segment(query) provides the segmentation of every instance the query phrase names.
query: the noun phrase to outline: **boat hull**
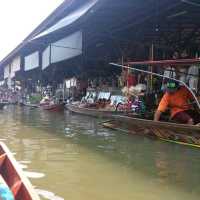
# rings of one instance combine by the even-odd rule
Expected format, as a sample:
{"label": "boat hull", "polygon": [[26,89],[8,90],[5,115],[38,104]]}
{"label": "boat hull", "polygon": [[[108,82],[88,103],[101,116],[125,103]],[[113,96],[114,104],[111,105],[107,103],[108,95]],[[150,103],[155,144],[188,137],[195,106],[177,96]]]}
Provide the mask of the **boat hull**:
{"label": "boat hull", "polygon": [[33,188],[31,184],[21,169],[11,153],[7,147],[4,143],[0,143],[0,174],[3,179],[12,192],[15,200],[38,200],[40,199]]}
{"label": "boat hull", "polygon": [[115,111],[108,111],[89,108],[79,107],[78,105],[74,105],[70,104],[71,105],[67,105],[67,109],[70,111],[78,114],[90,116],[100,118],[112,118],[112,116],[121,114],[121,115],[125,114],[125,112]]}
{"label": "boat hull", "polygon": [[64,104],[56,104],[52,105],[44,105],[41,107],[45,110],[55,112],[60,112],[64,110]]}
{"label": "boat hull", "polygon": [[190,145],[200,146],[200,127],[198,126],[187,125],[183,124],[179,124],[163,122],[157,122],[150,120],[146,120],[137,118],[133,118],[125,116],[116,116],[114,120],[107,123],[104,123],[103,126],[109,128],[121,131],[132,134],[137,134],[144,135],[150,137],[162,139],[168,141],[173,141],[182,143]]}
{"label": "boat hull", "polygon": [[38,104],[34,104],[24,103],[20,103],[20,106],[24,107],[22,106],[24,106],[32,108],[38,108],[40,106]]}

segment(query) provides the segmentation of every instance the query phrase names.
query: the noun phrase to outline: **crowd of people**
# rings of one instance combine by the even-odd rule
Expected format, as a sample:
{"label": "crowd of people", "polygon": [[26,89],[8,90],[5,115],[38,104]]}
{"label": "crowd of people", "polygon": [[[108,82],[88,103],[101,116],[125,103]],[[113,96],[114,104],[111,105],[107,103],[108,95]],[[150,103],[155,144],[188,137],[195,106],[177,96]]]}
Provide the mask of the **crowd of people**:
{"label": "crowd of people", "polygon": [[5,102],[13,104],[19,103],[18,102],[21,96],[21,94],[20,90],[17,89],[17,90],[8,89],[7,87],[0,87],[0,102]]}

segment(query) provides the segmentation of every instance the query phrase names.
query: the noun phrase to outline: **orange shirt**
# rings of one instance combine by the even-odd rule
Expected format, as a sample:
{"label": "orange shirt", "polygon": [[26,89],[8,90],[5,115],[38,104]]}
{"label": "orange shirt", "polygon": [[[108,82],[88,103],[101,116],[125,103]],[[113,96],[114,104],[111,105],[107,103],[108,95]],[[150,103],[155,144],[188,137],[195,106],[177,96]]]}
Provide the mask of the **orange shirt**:
{"label": "orange shirt", "polygon": [[191,109],[191,106],[188,104],[190,99],[191,101],[193,98],[192,94],[190,92],[186,87],[182,86],[181,87],[181,88],[174,93],[171,94],[171,93],[166,92],[163,97],[158,107],[158,111],[163,112],[165,112],[169,107],[171,110],[171,117],[173,117],[178,113],[187,110]]}

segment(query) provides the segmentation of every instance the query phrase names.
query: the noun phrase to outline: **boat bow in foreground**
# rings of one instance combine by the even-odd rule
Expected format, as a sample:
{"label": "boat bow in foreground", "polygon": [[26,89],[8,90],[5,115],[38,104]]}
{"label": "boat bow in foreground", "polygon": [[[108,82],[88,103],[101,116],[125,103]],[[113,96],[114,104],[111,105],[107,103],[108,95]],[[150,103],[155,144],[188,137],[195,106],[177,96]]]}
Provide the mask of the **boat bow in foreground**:
{"label": "boat bow in foreground", "polygon": [[27,177],[24,174],[18,163],[17,163],[12,154],[4,143],[0,143],[0,176],[1,184],[3,184],[4,188],[6,188],[10,191],[10,195],[12,192],[13,198],[16,200],[38,200],[40,199],[34,189]]}

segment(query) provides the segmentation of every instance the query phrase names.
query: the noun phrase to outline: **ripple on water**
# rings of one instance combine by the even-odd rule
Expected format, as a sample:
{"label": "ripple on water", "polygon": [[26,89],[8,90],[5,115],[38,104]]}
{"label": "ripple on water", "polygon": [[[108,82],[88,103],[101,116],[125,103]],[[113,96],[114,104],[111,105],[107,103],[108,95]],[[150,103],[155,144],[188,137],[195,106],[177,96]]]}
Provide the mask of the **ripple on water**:
{"label": "ripple on water", "polygon": [[29,167],[27,165],[21,164],[19,162],[19,167],[22,169],[27,169]]}
{"label": "ripple on water", "polygon": [[[187,200],[185,199],[195,200],[199,199],[200,193],[199,186],[200,174],[199,172],[200,168],[199,153],[195,149],[190,150],[183,147],[170,145],[136,136],[128,136],[101,127],[98,120],[77,115],[60,115],[53,113],[30,110],[27,113],[25,108],[21,109],[17,107],[13,109],[9,108],[10,112],[6,111],[0,115],[1,138],[6,141],[11,149],[16,152],[22,168],[27,171],[28,175],[36,186],[36,188],[43,188],[47,190],[37,189],[41,199],[58,200],[68,199],[73,200],[84,200],[93,199],[98,200],[102,199],[107,200],[113,199],[120,200],[118,199],[163,200]],[[24,169],[31,162],[31,169]],[[45,174],[36,172],[44,172]],[[28,172],[32,170],[35,172]]]}
{"label": "ripple on water", "polygon": [[102,131],[101,133],[100,131],[96,134],[99,136],[110,137],[114,135],[111,133]]}
{"label": "ripple on water", "polygon": [[39,189],[35,189],[39,196],[40,195],[42,197],[46,198],[44,199],[55,200],[64,200],[64,198],[57,196],[52,192],[45,190]]}
{"label": "ripple on water", "polygon": [[45,177],[45,174],[36,172],[24,171],[25,175],[29,178],[32,178],[37,179]]}
{"label": "ripple on water", "polygon": [[64,131],[65,137],[72,138],[76,136],[77,134],[77,133],[72,131],[71,129],[72,128],[66,127]]}
{"label": "ripple on water", "polygon": [[32,162],[30,161],[18,161],[19,163],[24,164],[30,164]]}

